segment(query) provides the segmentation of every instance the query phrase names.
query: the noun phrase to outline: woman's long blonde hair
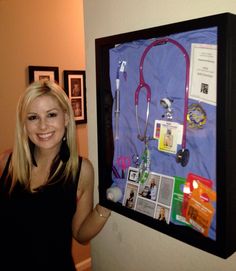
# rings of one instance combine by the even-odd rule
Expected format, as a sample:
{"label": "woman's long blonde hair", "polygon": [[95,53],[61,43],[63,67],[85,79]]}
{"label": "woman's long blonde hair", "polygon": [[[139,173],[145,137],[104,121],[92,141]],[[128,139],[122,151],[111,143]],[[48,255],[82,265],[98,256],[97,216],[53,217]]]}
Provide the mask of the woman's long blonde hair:
{"label": "woman's long blonde hair", "polygon": [[[66,178],[72,173],[73,178],[75,178],[77,172],[78,166],[78,155],[76,137],[76,132],[74,118],[74,114],[69,100],[63,89],[56,83],[51,81],[45,80],[40,80],[32,83],[21,96],[17,106],[16,119],[15,142],[12,154],[12,158],[10,166],[9,173],[12,179],[11,191],[15,185],[18,181],[23,184],[24,184],[26,188],[29,188],[30,184],[33,160],[32,162],[32,156],[30,148],[30,142],[26,130],[25,126],[25,122],[27,117],[27,111],[32,102],[38,97],[45,95],[47,95],[55,98],[58,102],[63,111],[68,115],[69,119],[68,124],[66,128],[66,134],[67,142],[70,152],[70,158],[66,164],[64,174]],[[48,182],[53,178],[60,169],[62,165],[61,161],[59,165],[53,176],[51,176]]]}

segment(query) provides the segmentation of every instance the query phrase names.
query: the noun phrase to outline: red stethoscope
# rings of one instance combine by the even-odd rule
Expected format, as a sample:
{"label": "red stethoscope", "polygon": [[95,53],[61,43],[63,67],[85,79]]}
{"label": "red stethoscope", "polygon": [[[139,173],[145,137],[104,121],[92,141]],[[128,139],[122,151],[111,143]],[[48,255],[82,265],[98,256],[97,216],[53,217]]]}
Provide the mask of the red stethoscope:
{"label": "red stethoscope", "polygon": [[[143,66],[145,58],[150,49],[155,46],[165,44],[169,42],[173,44],[180,49],[185,58],[186,64],[185,88],[184,107],[183,131],[182,143],[181,148],[176,155],[176,162],[181,164],[183,167],[186,166],[189,160],[189,151],[186,147],[186,137],[187,119],[188,107],[189,85],[189,72],[190,62],[188,53],[185,49],[180,43],[173,39],[168,38],[159,39],[154,41],[149,45],[147,46],[142,55],[139,67],[139,75],[140,79],[139,84],[135,92],[135,107],[136,119],[138,131],[138,138],[146,143],[148,139],[147,134],[146,136],[148,123],[150,112],[151,90],[149,85],[145,82],[143,74]],[[139,92],[140,94],[141,89],[146,89],[146,97],[147,103],[145,124],[143,133],[142,135],[139,123],[138,110]]]}

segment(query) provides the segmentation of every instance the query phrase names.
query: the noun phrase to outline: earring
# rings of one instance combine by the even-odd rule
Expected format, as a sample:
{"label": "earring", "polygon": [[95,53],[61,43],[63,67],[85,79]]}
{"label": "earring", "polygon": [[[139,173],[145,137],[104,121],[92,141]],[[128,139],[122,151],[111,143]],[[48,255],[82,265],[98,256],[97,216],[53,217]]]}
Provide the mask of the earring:
{"label": "earring", "polygon": [[70,152],[67,142],[66,136],[64,135],[62,139],[61,148],[60,146],[59,156],[62,162],[65,163],[69,160],[70,156]]}

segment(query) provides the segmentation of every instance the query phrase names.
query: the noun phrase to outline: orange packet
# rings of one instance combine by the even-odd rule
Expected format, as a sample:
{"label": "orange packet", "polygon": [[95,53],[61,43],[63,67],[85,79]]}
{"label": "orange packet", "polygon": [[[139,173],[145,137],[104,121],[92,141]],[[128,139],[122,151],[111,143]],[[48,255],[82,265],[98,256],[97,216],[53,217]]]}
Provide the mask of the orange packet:
{"label": "orange packet", "polygon": [[214,213],[215,213],[215,209],[211,203],[216,201],[216,192],[214,191],[209,187],[200,182],[197,183],[198,186],[192,192],[192,194],[188,202],[186,214],[186,221],[190,223],[193,227],[195,229],[202,233],[203,235],[207,237]]}
{"label": "orange packet", "polygon": [[194,189],[194,186],[195,182],[200,182],[205,185],[211,188],[212,186],[212,181],[201,176],[197,175],[193,173],[189,173],[186,179],[186,182],[184,188],[184,195],[182,207],[182,216],[186,217],[187,208],[189,199],[191,198],[192,193]]}

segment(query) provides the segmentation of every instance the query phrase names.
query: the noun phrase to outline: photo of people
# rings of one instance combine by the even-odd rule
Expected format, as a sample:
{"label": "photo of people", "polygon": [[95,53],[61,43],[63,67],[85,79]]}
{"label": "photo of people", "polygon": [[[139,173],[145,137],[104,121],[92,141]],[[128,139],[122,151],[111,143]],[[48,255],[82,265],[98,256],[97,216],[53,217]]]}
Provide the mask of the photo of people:
{"label": "photo of people", "polygon": [[173,145],[173,136],[171,130],[172,129],[167,129],[166,134],[164,136],[164,146],[169,147],[171,148]]}
{"label": "photo of people", "polygon": [[160,176],[152,173],[149,173],[148,179],[145,185],[144,186],[140,186],[140,190],[139,192],[140,196],[150,199],[154,201],[156,201],[157,197],[158,189],[159,191]]}
{"label": "photo of people", "polygon": [[126,202],[125,206],[129,208],[133,208],[134,206],[134,198],[135,194],[133,190],[130,190],[129,196],[126,200]]}
{"label": "photo of people", "polygon": [[150,187],[147,185],[143,186],[140,186],[140,191],[139,195],[146,198],[150,199]]}
{"label": "photo of people", "polygon": [[155,201],[157,197],[157,195],[159,184],[160,178],[159,180],[156,176],[156,179],[152,174],[150,180],[149,178],[150,182],[149,180],[150,184],[150,199],[154,201]]}
{"label": "photo of people", "polygon": [[123,202],[123,206],[124,204],[127,208],[134,209],[135,205],[135,202],[136,200],[138,187],[135,185],[130,184],[128,183],[126,188],[125,195]]}
{"label": "photo of people", "polygon": [[81,79],[79,78],[71,78],[71,96],[74,97],[81,97]]}
{"label": "photo of people", "polygon": [[163,206],[159,205],[158,204],[156,211],[156,213],[155,218],[157,219],[159,223],[164,224],[169,224],[170,218],[170,210],[167,208]]}
{"label": "photo of people", "polygon": [[72,99],[71,101],[72,107],[74,111],[74,116],[76,117],[80,117],[82,114],[82,103],[81,99]]}

